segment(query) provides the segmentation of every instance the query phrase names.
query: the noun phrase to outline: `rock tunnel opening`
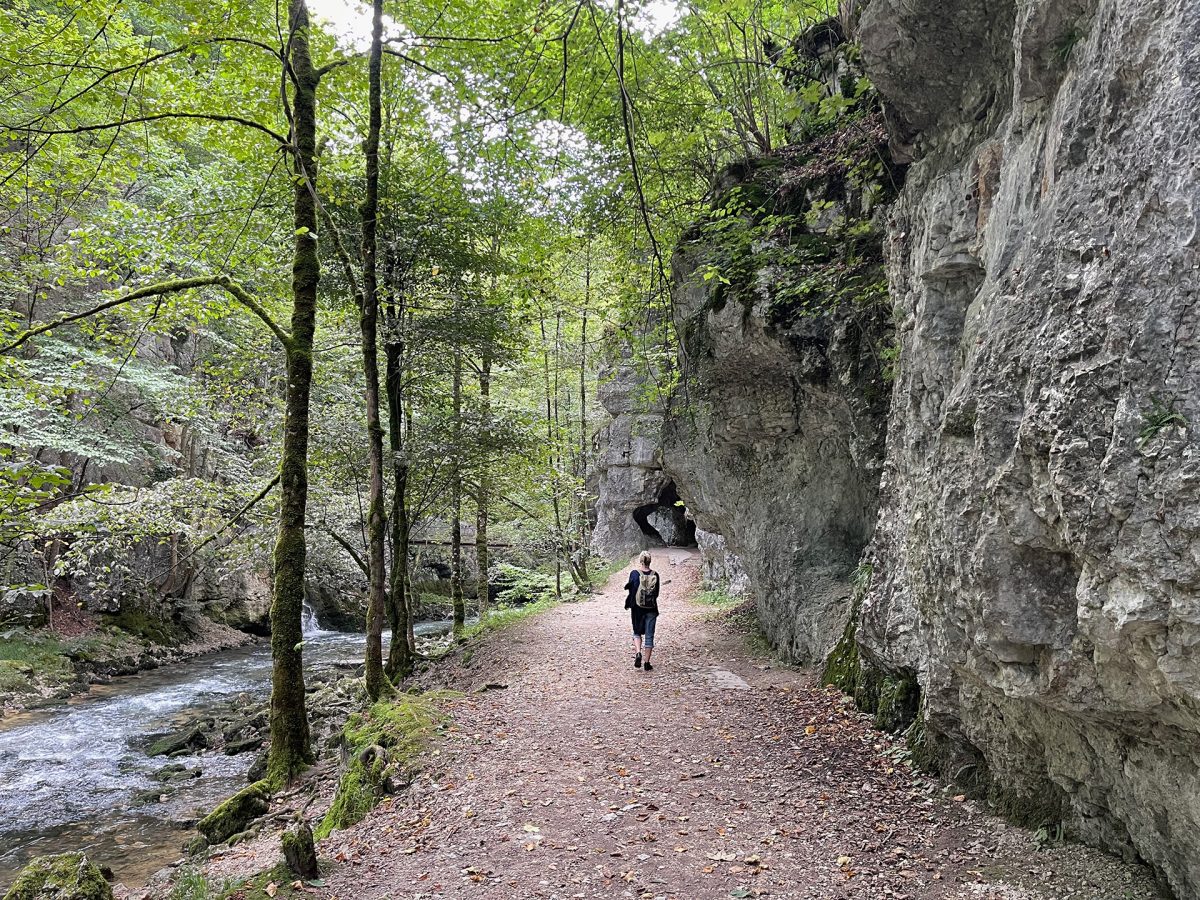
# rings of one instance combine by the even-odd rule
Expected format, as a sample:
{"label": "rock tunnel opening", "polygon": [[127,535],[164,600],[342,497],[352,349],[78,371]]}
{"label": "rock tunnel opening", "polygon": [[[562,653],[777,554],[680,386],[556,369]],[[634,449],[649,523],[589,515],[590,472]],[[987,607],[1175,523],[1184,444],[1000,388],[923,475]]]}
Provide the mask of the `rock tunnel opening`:
{"label": "rock tunnel opening", "polygon": [[633,518],[644,535],[663,546],[682,547],[696,547],[696,523],[689,518],[673,481],[668,481],[659,492],[656,502],[640,506],[633,511]]}

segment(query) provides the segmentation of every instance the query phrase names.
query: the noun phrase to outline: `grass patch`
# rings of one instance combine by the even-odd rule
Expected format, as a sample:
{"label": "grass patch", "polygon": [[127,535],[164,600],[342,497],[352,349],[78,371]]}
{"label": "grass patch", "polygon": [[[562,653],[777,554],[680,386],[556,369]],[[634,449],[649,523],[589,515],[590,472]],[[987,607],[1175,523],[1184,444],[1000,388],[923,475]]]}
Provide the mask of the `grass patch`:
{"label": "grass patch", "polygon": [[693,597],[694,603],[711,608],[719,612],[731,611],[745,602],[746,598],[730,594],[725,588],[718,588],[701,591]]}
{"label": "grass patch", "polygon": [[[319,880],[304,882],[301,888],[292,887],[297,880],[295,875],[282,863],[246,879],[237,879],[206,895],[200,895],[196,900],[255,900],[271,896],[278,898],[311,898],[316,892],[304,888],[308,886],[319,887],[324,883]],[[271,885],[275,886],[273,893],[268,894],[267,890]],[[185,896],[184,900],[194,900]]]}
{"label": "grass patch", "polygon": [[166,900],[221,900],[229,895],[234,889],[234,885],[239,883],[233,880],[227,880],[218,887],[211,886],[208,880],[199,869],[192,866],[180,867],[174,879],[173,889]]}
{"label": "grass patch", "polygon": [[1151,408],[1143,413],[1143,426],[1139,432],[1138,445],[1140,450],[1163,430],[1172,427],[1188,427],[1188,420],[1174,408],[1178,398],[1173,398],[1166,402],[1157,397],[1151,397],[1152,404]]}
{"label": "grass patch", "polygon": [[0,662],[5,662],[15,666],[22,665],[40,671],[58,671],[69,667],[64,658],[64,644],[48,632],[13,630],[0,635]]}
{"label": "grass patch", "polygon": [[0,635],[0,694],[14,696],[36,692],[40,684],[71,680],[74,670],[69,660],[64,654],[64,645],[49,632],[29,631],[22,629],[15,629]]}
{"label": "grass patch", "polygon": [[486,618],[465,628],[460,635],[462,640],[471,640],[486,634],[497,632],[510,627],[532,616],[556,606],[559,602],[550,596],[534,602],[515,606],[497,606],[492,608]]}
{"label": "grass patch", "polygon": [[609,579],[615,574],[625,569],[629,561],[618,558],[610,561],[598,560],[595,568],[589,570],[588,583],[590,591],[594,592],[603,588]]}
{"label": "grass patch", "polygon": [[315,840],[321,840],[336,830],[360,822],[380,800],[393,789],[394,784],[408,779],[416,767],[418,759],[446,718],[440,706],[456,695],[447,691],[433,691],[419,694],[401,694],[377,702],[364,711],[351,715],[343,728],[342,741],[348,763],[340,779],[332,805],[314,832]]}

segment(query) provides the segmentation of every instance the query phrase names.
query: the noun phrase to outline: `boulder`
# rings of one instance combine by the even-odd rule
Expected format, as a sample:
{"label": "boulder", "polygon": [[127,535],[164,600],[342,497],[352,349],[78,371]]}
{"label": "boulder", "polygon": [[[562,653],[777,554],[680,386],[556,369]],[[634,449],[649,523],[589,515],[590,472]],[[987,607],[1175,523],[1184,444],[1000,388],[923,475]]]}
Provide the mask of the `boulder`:
{"label": "boulder", "polygon": [[269,809],[269,799],[265,782],[258,782],[239,791],[198,822],[196,827],[210,844],[224,843],[235,835],[245,831],[250,822],[266,813]]}
{"label": "boulder", "polygon": [[147,756],[168,756],[205,749],[209,746],[208,737],[202,725],[196,724],[180,731],[162,737],[153,742],[147,750]]}
{"label": "boulder", "polygon": [[113,892],[100,869],[81,853],[65,853],[65,854],[36,857],[23,869],[10,889],[4,896],[4,900],[113,900]]}

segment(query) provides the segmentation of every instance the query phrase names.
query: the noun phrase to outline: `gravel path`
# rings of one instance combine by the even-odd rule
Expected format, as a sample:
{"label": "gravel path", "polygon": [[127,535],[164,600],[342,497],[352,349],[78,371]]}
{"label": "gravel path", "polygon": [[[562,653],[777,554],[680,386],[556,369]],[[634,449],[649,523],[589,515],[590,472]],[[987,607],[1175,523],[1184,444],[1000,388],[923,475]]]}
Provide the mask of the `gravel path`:
{"label": "gravel path", "polygon": [[564,605],[493,638],[472,655],[469,666],[440,672],[468,694],[451,705],[453,721],[412,789],[380,806],[366,821],[323,842],[320,851],[338,863],[312,895],[349,900],[443,897],[486,898],[1007,898],[1160,898],[1146,871],[1072,844],[1040,850],[1028,832],[1008,827],[899,762],[901,745],[879,734],[834,691],[815,685],[809,675],[752,656],[742,635],[717,613],[686,601],[698,582],[696,557],[674,550],[655,559],[665,583],[654,672],[634,670],[627,648],[627,614],[621,607],[622,572],[589,602]]}

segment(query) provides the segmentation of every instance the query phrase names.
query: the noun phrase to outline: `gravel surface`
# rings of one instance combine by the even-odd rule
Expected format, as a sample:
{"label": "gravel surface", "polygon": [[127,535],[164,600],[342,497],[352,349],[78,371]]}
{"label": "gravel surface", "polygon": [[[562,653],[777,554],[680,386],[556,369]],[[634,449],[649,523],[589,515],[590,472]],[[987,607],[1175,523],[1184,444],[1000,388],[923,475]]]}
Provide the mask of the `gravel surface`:
{"label": "gravel surface", "polygon": [[432,675],[466,693],[449,707],[454,723],[431,751],[424,772],[406,793],[386,801],[363,822],[322,842],[318,851],[333,864],[322,885],[303,889],[306,896],[345,900],[445,897],[512,898],[963,898],[1129,900],[1162,897],[1146,870],[1074,844],[1040,846],[1034,835],[987,815],[955,791],[907,768],[901,743],[879,733],[837,693],[815,683],[810,675],[755,656],[730,618],[687,601],[698,580],[698,559],[687,551],[662,551],[655,563],[665,583],[653,673],[633,669],[619,574],[593,600],[559,607],[488,639],[471,657],[469,667],[447,662]]}

